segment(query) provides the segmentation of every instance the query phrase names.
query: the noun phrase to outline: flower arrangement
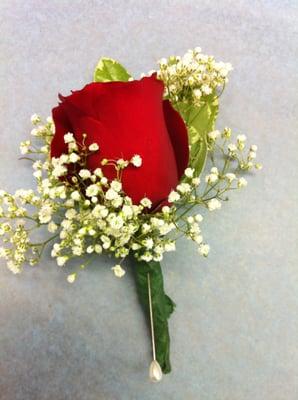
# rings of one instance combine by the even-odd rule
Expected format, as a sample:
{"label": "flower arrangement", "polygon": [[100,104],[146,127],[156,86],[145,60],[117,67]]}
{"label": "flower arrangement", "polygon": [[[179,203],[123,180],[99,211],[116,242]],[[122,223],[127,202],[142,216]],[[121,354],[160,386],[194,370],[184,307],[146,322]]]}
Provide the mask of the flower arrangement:
{"label": "flower arrangement", "polygon": [[[228,191],[239,189],[248,185],[243,173],[254,169],[261,169],[261,164],[255,162],[257,145],[246,147],[246,135],[233,136],[231,129],[216,130],[215,125],[219,107],[219,99],[226,85],[232,65],[216,61],[213,57],[202,54],[198,47],[182,56],[159,60],[159,69],[151,72],[135,81],[122,65],[110,58],[102,58],[96,67],[93,82],[65,97],[59,95],[60,104],[52,110],[52,116],[43,121],[36,113],[30,118],[34,127],[30,133],[33,138],[20,144],[21,158],[32,162],[33,174],[36,181],[36,190],[19,189],[13,194],[0,190],[0,237],[4,243],[0,250],[0,256],[6,259],[8,268],[15,274],[22,272],[24,264],[35,265],[39,262],[46,247],[51,245],[51,255],[60,267],[64,267],[75,257],[80,257],[82,270],[98,255],[104,252],[109,253],[118,260],[112,268],[115,276],[121,278],[125,273],[122,262],[129,256],[134,257],[134,268],[140,300],[150,318],[153,358],[150,368],[150,379],[160,381],[163,373],[170,372],[168,319],[175,306],[172,300],[164,293],[162,273],[160,264],[166,252],[175,251],[177,241],[182,235],[194,242],[200,255],[207,257],[210,246],[204,241],[201,231],[202,216],[199,212],[200,206],[212,211],[220,209]],[[49,234],[44,241],[36,241],[34,231],[45,227]],[[78,272],[70,272],[66,278],[70,284],[76,280]]]}

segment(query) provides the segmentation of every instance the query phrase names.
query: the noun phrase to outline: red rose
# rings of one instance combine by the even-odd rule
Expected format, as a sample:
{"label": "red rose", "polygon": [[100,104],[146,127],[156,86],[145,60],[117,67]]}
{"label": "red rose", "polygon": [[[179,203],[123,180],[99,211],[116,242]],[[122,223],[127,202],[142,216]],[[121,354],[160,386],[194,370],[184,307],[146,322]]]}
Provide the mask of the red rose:
{"label": "red rose", "polygon": [[[67,146],[64,142],[64,135],[69,132],[73,133],[77,142],[82,143],[82,134],[87,133],[86,144],[98,143],[100,150],[88,157],[87,166],[92,171],[101,166],[101,159],[122,159],[130,160],[136,153],[142,157],[142,165],[138,168],[131,165],[124,170],[122,180],[123,188],[127,195],[131,197],[134,203],[138,204],[143,197],[148,197],[152,202],[155,208],[166,200],[170,191],[176,187],[188,164],[189,156],[187,129],[180,115],[174,110],[169,101],[163,101],[164,84],[154,75],[137,81],[125,82],[92,83],[66,97],[59,96],[61,102],[52,112],[56,131],[51,144],[51,157],[58,157],[63,153],[67,153]],[[108,179],[115,179],[115,169],[111,166],[102,166],[103,172]]]}

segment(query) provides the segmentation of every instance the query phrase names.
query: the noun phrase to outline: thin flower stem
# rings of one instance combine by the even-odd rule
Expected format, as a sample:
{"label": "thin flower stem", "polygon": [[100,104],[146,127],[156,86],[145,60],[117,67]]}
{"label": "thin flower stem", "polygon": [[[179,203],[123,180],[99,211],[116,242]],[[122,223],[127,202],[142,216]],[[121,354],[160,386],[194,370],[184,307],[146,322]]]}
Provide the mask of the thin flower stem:
{"label": "thin flower stem", "polygon": [[48,239],[44,242],[38,243],[31,243],[30,246],[32,247],[36,247],[40,246],[45,247],[48,243],[54,239],[59,236],[59,233],[56,234]]}

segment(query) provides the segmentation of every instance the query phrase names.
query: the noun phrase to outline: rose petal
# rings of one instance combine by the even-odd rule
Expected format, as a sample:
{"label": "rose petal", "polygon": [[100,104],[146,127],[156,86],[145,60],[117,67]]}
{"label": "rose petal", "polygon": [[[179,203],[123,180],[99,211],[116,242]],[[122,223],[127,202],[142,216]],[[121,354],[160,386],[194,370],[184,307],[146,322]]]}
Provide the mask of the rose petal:
{"label": "rose petal", "polygon": [[178,112],[174,109],[169,101],[165,100],[163,103],[164,111],[165,118],[169,134],[172,142],[177,164],[178,174],[178,178],[180,179],[188,165],[189,161],[189,150],[188,135],[186,126],[182,118]]}

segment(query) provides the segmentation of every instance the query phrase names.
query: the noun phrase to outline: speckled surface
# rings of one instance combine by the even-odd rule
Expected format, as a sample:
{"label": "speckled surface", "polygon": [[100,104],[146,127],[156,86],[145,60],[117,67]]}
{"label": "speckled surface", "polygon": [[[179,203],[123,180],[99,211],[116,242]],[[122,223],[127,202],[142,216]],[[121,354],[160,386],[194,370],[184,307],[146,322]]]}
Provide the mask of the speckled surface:
{"label": "speckled surface", "polygon": [[112,260],[101,258],[82,274],[75,285],[65,282],[66,270],[60,270],[47,256],[38,268],[29,268],[22,276],[12,276],[1,262],[0,298],[0,400],[149,400],[153,399],[190,400],[296,400],[298,396],[298,360],[297,337],[298,328],[297,169],[298,143],[297,139],[298,77],[298,2],[285,0],[165,1],[83,1],[1,0],[0,5],[0,88],[0,186],[12,191],[20,186],[28,188],[32,185],[30,170],[17,160],[18,143],[27,137],[30,116],[34,111],[46,115],[56,102],[58,90],[65,94],[91,80],[93,68],[99,57],[105,55],[120,59],[135,75],[154,68],[156,59],[199,45],[205,51],[233,64],[235,69],[222,100],[219,127],[227,125],[244,134],[259,146],[259,157],[266,167],[257,177],[249,177],[249,185],[245,191],[234,195],[219,213],[212,214],[204,221],[204,234],[213,249],[207,261],[197,257],[196,250],[190,242],[181,242],[177,253],[166,258],[163,267],[167,291],[179,306],[170,321],[173,372],[157,385],[148,383],[147,374],[150,355],[150,343],[142,311],[138,304],[131,272],[122,280],[115,279],[110,270]]}

